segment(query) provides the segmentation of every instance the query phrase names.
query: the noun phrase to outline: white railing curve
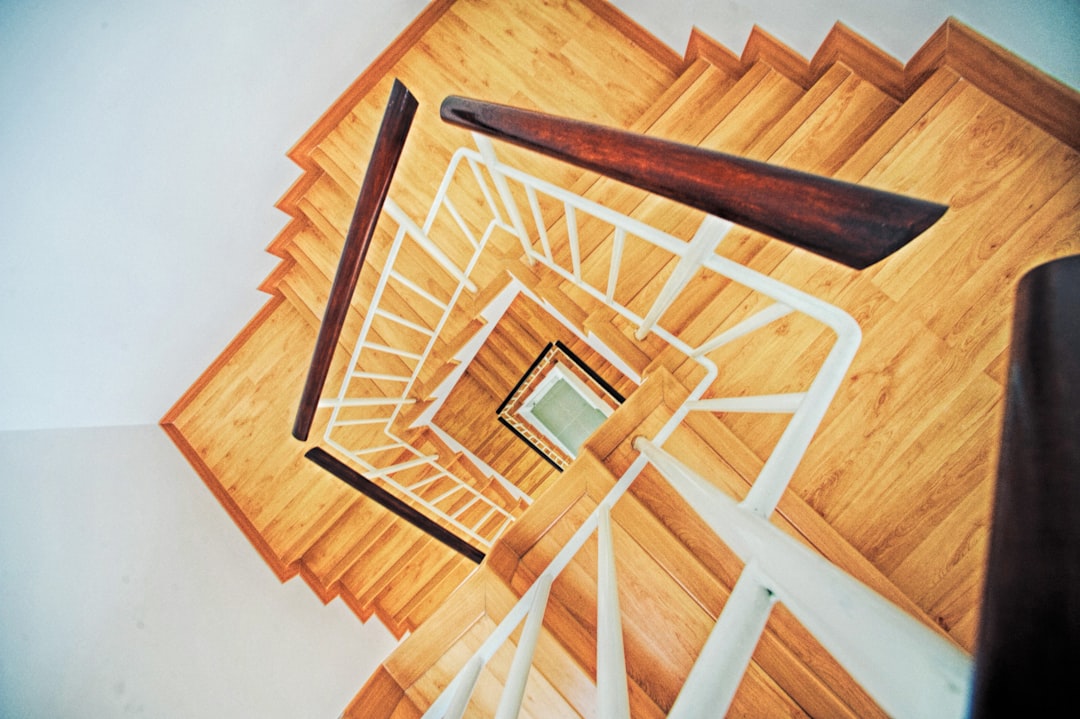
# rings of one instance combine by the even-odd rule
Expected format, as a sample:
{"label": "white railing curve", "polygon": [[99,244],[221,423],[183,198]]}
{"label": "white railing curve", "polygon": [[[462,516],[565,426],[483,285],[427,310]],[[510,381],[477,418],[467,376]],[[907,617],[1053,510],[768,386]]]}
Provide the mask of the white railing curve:
{"label": "white railing curve", "polygon": [[[958,717],[964,715],[970,684],[971,660],[946,640],[816,554],[787,538],[768,521],[846,374],[862,336],[858,326],[847,312],[714,253],[728,223],[708,217],[689,243],[498,161],[491,140],[475,135],[480,152],[463,149],[456,154],[487,167],[503,208],[488,194],[494,224],[519,238],[527,260],[547,268],[631,322],[641,338],[653,332],[705,369],[705,375],[655,436],[634,441],[639,454],[604,498],[424,715],[425,719],[461,717],[481,668],[524,619],[530,637],[541,624],[548,588],[595,531],[599,531],[597,684],[600,716],[629,717],[617,598],[612,602],[614,574],[609,512],[647,464],[652,464],[747,564],[674,705],[671,717],[715,717],[727,711],[774,603],[782,601],[888,713],[901,717]],[[808,387],[795,393],[705,397],[719,371],[708,355],[792,313],[801,313],[832,329],[836,339]],[[689,412],[765,412],[790,414],[788,423],[744,500],[738,503],[686,468],[662,447]],[[769,306],[695,345],[664,325],[664,314],[701,270],[721,275],[773,300]],[[643,316],[616,300],[624,247],[631,234],[677,257],[674,272]],[[580,232],[583,216],[602,222],[613,243],[604,287],[595,286],[585,277]],[[544,219],[539,198],[561,206],[570,265],[557,262],[552,224]],[[523,689],[517,687],[500,705],[499,717],[518,715]],[[531,657],[531,640],[522,639],[517,653]],[[518,208],[514,190],[526,198],[527,213]]]}

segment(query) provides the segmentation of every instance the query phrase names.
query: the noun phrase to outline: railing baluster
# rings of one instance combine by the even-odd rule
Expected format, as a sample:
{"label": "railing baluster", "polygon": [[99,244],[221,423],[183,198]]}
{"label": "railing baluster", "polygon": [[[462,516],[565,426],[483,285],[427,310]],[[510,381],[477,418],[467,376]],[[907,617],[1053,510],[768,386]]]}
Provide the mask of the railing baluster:
{"label": "railing baluster", "polygon": [[419,481],[406,487],[407,491],[414,492],[435,482],[444,477],[451,476],[445,471],[441,471],[441,472],[425,479]]}
{"label": "railing baluster", "polygon": [[531,266],[535,262],[531,245],[531,240],[526,230],[519,210],[510,189],[505,176],[498,169],[499,163],[492,143],[489,138],[473,133],[474,140],[483,159],[510,218],[511,222],[524,250],[527,263]]}
{"label": "railing baluster", "polygon": [[581,274],[581,261],[576,212],[572,204],[565,204],[565,213],[569,244],[571,253],[573,275],[576,281],[580,283],[582,279]]}
{"label": "railing baluster", "polygon": [[442,204],[446,207],[452,218],[472,245],[474,250],[479,249],[479,242],[475,237],[454,204],[449,197],[443,197]]}
{"label": "railing baluster", "polygon": [[352,378],[361,379],[378,380],[387,381],[408,383],[412,378],[407,376],[394,375],[386,373],[378,373],[362,371],[355,371],[351,373]]}
{"label": "railing baluster", "polygon": [[425,464],[429,464],[438,460],[438,455],[427,455],[379,469],[374,474],[385,478],[388,475],[396,472],[414,468]]}
{"label": "railing baluster", "polygon": [[364,344],[366,348],[377,351],[396,355],[418,360],[423,359],[420,354],[403,350],[378,343],[368,342]]}
{"label": "railing baluster", "polygon": [[483,658],[476,654],[468,662],[459,676],[460,680],[444,716],[444,719],[462,719],[484,664]]}
{"label": "railing baluster", "polygon": [[[332,398],[328,398],[319,401],[317,406],[321,409],[339,407],[362,407],[385,406],[398,406],[415,403],[415,399],[411,398],[398,399],[380,398],[348,398],[342,399]],[[337,422],[337,424],[342,424],[342,422]]]}
{"label": "railing baluster", "polygon": [[457,483],[456,485],[442,494],[428,502],[433,507],[444,500],[448,498],[459,491],[464,490],[465,486]]}
{"label": "railing baluster", "polygon": [[393,322],[428,336],[433,334],[432,329],[406,319],[396,314],[378,308],[373,311],[377,315]]}
{"label": "railing baluster", "polygon": [[354,426],[380,424],[384,424],[390,420],[389,416],[381,418],[370,418],[347,420],[339,420],[335,422],[335,426]]}
{"label": "railing baluster", "polygon": [[694,350],[691,355],[692,358],[699,358],[747,334],[791,313],[793,309],[781,303],[775,303],[745,319]]}
{"label": "railing baluster", "polygon": [[501,214],[488,185],[484,178],[479,164],[470,156],[467,160],[472,170],[478,185],[486,201],[488,206],[492,211],[494,215],[496,223],[501,226],[506,226],[506,223]]}
{"label": "railing baluster", "polygon": [[538,589],[528,612],[515,655],[505,683],[496,714],[494,719],[515,719],[519,714],[531,666],[543,620],[552,581],[550,576],[545,575],[537,580]]}
{"label": "railing baluster", "polygon": [[452,276],[472,292],[476,291],[476,285],[465,276],[464,272],[429,238],[422,228],[405,213],[391,198],[387,198],[384,204],[384,209],[422,248]]}
{"label": "railing baluster", "polygon": [[629,717],[629,702],[621,617],[618,592],[613,537],[610,516],[610,507],[605,504],[599,508],[598,523],[599,530],[597,619],[597,686],[598,716],[606,718]]}
{"label": "railing baluster", "polygon": [[391,270],[388,275],[403,285],[413,292],[440,308],[444,310],[448,308],[447,304],[411,280],[401,274],[395,270]]}
{"label": "railing baluster", "polygon": [[553,262],[553,258],[549,240],[547,233],[545,224],[535,189],[530,185],[525,185],[526,194],[532,211],[534,223],[537,229],[547,262]]}
{"label": "railing baluster", "polygon": [[757,577],[753,564],[748,564],[741,573],[717,621],[688,676],[668,715],[668,719],[689,719],[725,716],[745,673],[761,634],[764,630],[775,598]]}
{"label": "railing baluster", "polygon": [[617,278],[620,270],[623,251],[626,234],[626,229],[621,226],[617,226],[614,233],[612,250],[607,289],[605,297],[606,301],[610,303],[614,301],[614,296],[617,283]]}
{"label": "railing baluster", "polygon": [[357,455],[370,454],[378,452],[397,449],[401,449],[410,446],[404,443],[399,442],[393,444],[370,447],[366,447],[359,450],[353,450],[353,454]]}
{"label": "railing baluster", "polygon": [[705,258],[714,252],[718,244],[732,226],[732,223],[710,215],[705,217],[661,291],[658,295],[635,335],[639,341],[645,338],[662,315],[686,286],[701,266]]}
{"label": "railing baluster", "polygon": [[889,715],[900,717],[964,717],[972,681],[972,661],[959,648],[763,518],[745,508],[645,438],[636,439],[633,446],[646,455],[705,522],[745,562],[755,561],[766,579],[769,589]]}

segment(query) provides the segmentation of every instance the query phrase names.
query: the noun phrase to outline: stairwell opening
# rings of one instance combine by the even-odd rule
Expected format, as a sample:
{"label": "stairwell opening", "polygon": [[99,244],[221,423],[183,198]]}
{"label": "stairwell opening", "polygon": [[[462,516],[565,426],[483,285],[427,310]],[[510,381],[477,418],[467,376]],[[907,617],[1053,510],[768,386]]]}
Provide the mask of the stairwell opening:
{"label": "stairwell opening", "polygon": [[560,471],[567,468],[587,439],[625,399],[582,360],[561,342],[555,341],[547,345],[496,410],[499,421]]}

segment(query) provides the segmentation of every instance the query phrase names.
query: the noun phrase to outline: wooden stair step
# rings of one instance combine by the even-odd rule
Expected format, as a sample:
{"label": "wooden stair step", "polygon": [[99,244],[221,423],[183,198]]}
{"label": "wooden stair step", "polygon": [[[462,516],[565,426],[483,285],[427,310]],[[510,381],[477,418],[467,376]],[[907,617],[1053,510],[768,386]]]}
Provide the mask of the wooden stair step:
{"label": "wooden stair step", "polygon": [[357,596],[358,600],[373,602],[376,613],[398,635],[409,629],[406,618],[402,611],[411,599],[425,589],[427,585],[456,554],[453,550],[443,545],[433,538],[426,537],[415,545],[413,550],[400,561],[398,567],[393,573],[384,575],[379,584],[363,596]]}
{"label": "wooden stair step", "polygon": [[391,513],[375,502],[357,493],[351,507],[320,538],[302,557],[308,575],[315,579],[328,594],[344,573],[364,555],[381,534],[395,519]]}
{"label": "wooden stair step", "polygon": [[[373,599],[392,577],[403,562],[418,545],[429,539],[424,533],[405,522],[399,520],[392,523],[370,544],[364,554],[356,560],[342,576],[340,580],[342,595],[348,594],[352,599],[351,604],[365,612],[369,615],[375,611]],[[388,627],[392,631],[403,631],[402,627]]]}

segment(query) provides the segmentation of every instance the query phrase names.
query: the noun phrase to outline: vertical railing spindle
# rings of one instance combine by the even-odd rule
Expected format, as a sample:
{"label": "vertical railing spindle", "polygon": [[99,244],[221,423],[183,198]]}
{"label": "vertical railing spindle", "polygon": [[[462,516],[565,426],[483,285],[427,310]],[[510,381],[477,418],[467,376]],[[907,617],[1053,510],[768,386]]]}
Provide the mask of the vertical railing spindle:
{"label": "vertical railing spindle", "polygon": [[597,620],[597,674],[598,716],[606,718],[629,717],[629,703],[621,615],[619,603],[613,539],[609,506],[600,506],[598,521],[599,530]]}
{"label": "vertical railing spindle", "polygon": [[715,251],[718,244],[733,224],[714,216],[706,216],[700,225],[664,286],[634,336],[640,341],[645,338],[662,315],[674,301],[700,268],[704,259]]}
{"label": "vertical railing spindle", "polygon": [[667,719],[689,719],[724,716],[729,708],[767,622],[775,598],[761,582],[752,563],[745,567],[735,585],[670,712]]}
{"label": "vertical railing spindle", "polygon": [[497,710],[495,719],[515,719],[519,714],[543,619],[550,591],[552,579],[550,575],[543,575],[537,582],[538,588],[525,622]]}
{"label": "vertical railing spindle", "polygon": [[498,169],[499,163],[491,140],[485,136],[473,133],[474,140],[494,183],[525,253],[525,258],[528,265],[532,266],[535,261],[532,255],[531,241],[524,224],[521,214],[513,197],[505,176]]}

